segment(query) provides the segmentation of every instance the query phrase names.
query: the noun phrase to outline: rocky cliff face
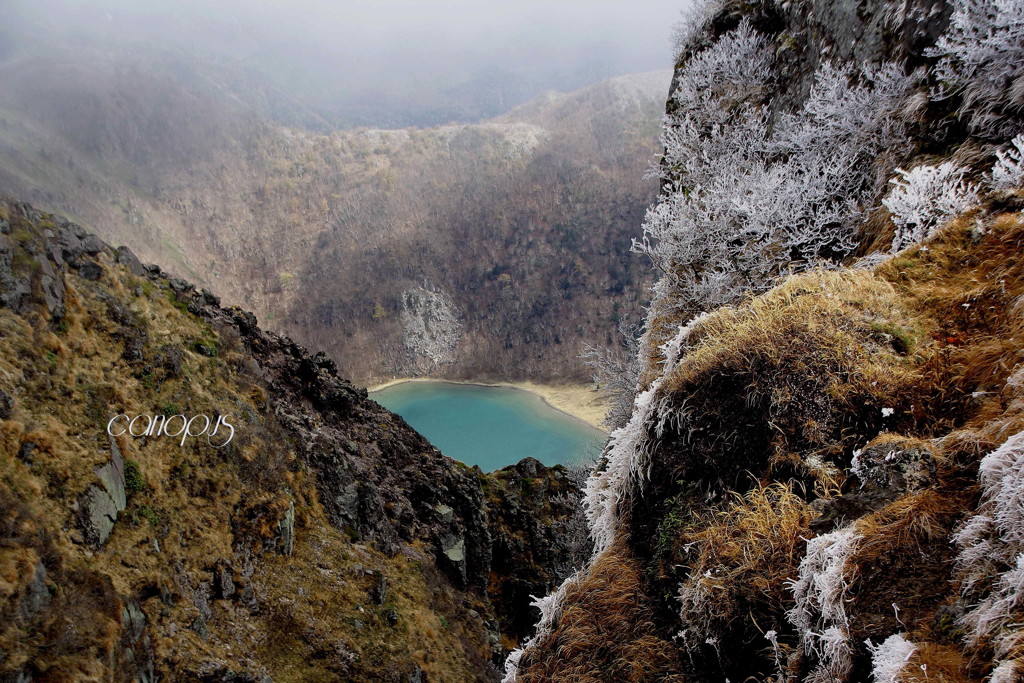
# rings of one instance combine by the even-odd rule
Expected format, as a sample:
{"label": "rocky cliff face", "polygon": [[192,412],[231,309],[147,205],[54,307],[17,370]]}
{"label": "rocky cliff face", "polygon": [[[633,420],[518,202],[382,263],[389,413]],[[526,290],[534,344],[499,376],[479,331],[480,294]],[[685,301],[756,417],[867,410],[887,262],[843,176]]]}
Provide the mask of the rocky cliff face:
{"label": "rocky cliff face", "polygon": [[[0,568],[0,677],[4,680],[434,680],[489,680],[506,646],[526,633],[529,596],[550,590],[586,553],[566,531],[578,527],[578,489],[561,466],[549,469],[532,460],[489,476],[443,456],[403,422],[337,375],[333,361],[321,353],[312,355],[286,337],[262,332],[251,313],[221,306],[215,295],[139,262],[128,248],[112,249],[73,223],[15,202],[0,204]],[[166,429],[143,435],[149,416],[166,415]]]}
{"label": "rocky cliff face", "polygon": [[644,224],[649,251],[662,270],[640,353],[641,370],[630,420],[612,435],[602,462],[586,484],[585,506],[598,549],[588,566],[543,601],[536,636],[509,659],[506,681],[1019,681],[1023,672],[1020,469],[1024,463],[1022,355],[1024,180],[1019,93],[1024,36],[1021,3],[703,2],[684,31],[669,112],[662,198]]}

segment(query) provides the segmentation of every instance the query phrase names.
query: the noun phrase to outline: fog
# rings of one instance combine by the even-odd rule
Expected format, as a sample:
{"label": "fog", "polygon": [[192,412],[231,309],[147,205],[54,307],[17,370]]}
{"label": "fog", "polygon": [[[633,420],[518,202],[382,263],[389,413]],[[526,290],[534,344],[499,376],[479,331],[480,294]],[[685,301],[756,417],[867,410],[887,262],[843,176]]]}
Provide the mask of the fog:
{"label": "fog", "polygon": [[179,61],[238,90],[242,82],[262,93],[272,91],[326,126],[381,125],[429,125],[455,120],[469,121],[499,114],[547,89],[571,90],[619,74],[671,67],[670,33],[686,0],[543,0],[391,0],[331,2],[327,0],[200,1],[196,0],[4,0],[0,13],[0,58],[9,61],[46,53],[77,60],[99,58],[131,64],[155,59]]}

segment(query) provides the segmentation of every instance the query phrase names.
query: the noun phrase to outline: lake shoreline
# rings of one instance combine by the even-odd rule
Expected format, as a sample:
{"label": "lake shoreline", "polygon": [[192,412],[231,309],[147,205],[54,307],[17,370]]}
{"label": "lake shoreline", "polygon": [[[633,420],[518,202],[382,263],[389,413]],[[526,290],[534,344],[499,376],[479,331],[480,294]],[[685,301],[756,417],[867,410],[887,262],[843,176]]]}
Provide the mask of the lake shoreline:
{"label": "lake shoreline", "polygon": [[544,384],[527,381],[522,382],[474,380],[454,380],[445,378],[423,377],[405,377],[392,379],[366,388],[371,393],[409,382],[439,382],[462,385],[509,388],[533,394],[542,399],[549,407],[602,432],[607,433],[606,428],[601,424],[608,409],[593,384]]}

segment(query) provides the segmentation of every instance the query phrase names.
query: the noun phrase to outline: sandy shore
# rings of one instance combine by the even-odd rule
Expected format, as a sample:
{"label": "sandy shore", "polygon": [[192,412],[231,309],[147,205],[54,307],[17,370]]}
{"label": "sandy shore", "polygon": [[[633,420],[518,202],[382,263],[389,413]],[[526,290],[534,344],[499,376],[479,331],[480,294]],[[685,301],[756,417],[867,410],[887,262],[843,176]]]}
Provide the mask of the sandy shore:
{"label": "sandy shore", "polygon": [[396,378],[367,388],[371,393],[394,385],[412,381],[437,381],[461,384],[472,384],[488,386],[501,386],[519,389],[539,395],[551,406],[596,428],[606,431],[601,423],[607,411],[607,406],[596,390],[594,384],[576,384],[556,385],[527,382],[460,381],[441,378],[417,377],[419,378]]}

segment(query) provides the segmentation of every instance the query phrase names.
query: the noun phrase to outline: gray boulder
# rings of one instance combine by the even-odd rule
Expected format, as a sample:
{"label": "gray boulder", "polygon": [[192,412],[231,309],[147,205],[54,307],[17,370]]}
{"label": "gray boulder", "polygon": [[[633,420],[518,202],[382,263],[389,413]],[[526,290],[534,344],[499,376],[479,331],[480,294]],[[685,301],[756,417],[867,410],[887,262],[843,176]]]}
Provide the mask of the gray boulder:
{"label": "gray boulder", "polygon": [[40,265],[40,281],[45,304],[48,312],[52,320],[58,321],[64,318],[66,289],[60,264],[55,265],[48,259],[44,258],[39,261]]}
{"label": "gray boulder", "polygon": [[126,486],[123,457],[115,440],[111,437],[110,441],[112,458],[109,462],[97,469],[96,473],[105,489],[114,501],[119,512],[127,507]]}
{"label": "gray boulder", "polygon": [[41,561],[36,563],[32,578],[27,587],[27,592],[20,604],[22,616],[27,621],[32,620],[44,610],[51,602],[51,595],[46,582],[47,574],[45,567]]}
{"label": "gray boulder", "polygon": [[103,274],[104,271],[101,265],[91,261],[89,261],[82,264],[79,270],[79,274],[83,279],[95,281],[99,279]]}
{"label": "gray boulder", "polygon": [[65,262],[74,267],[79,267],[81,263],[81,259],[84,253],[84,248],[81,240],[74,230],[69,226],[60,230],[56,236],[56,245],[60,252],[62,260],[54,259],[59,263]]}
{"label": "gray boulder", "polygon": [[902,437],[890,434],[884,434],[875,438],[862,451],[855,453],[850,471],[860,480],[860,489],[865,491],[880,490],[892,490],[901,494],[913,492],[934,485],[937,481],[935,458],[930,444],[924,441]]}
{"label": "gray boulder", "polygon": [[111,534],[119,512],[127,507],[123,458],[115,441],[111,438],[111,460],[97,469],[96,474],[100,481],[100,485],[91,485],[79,500],[79,519],[86,542],[95,547],[101,547]]}
{"label": "gray boulder", "polygon": [[141,262],[131,250],[125,246],[121,246],[117,248],[115,255],[115,262],[128,268],[132,274],[140,277],[144,276],[148,273]]}
{"label": "gray boulder", "polygon": [[809,525],[815,533],[825,533],[881,509],[905,495],[935,485],[938,481],[934,454],[930,445],[924,441],[882,433],[861,450],[855,452],[851,465],[852,476],[849,484],[852,490],[843,495],[813,501],[811,507],[818,515]]}
{"label": "gray boulder", "polygon": [[95,485],[91,485],[79,500],[79,519],[86,542],[95,547],[101,547],[111,535],[118,511],[114,501],[104,489]]}
{"label": "gray boulder", "polygon": [[0,419],[9,419],[13,413],[15,405],[15,400],[11,395],[0,389]]}
{"label": "gray boulder", "polygon": [[290,556],[293,553],[294,541],[295,510],[294,503],[290,501],[288,510],[285,515],[278,524],[278,537],[280,542],[278,549],[280,553]]}
{"label": "gray boulder", "polygon": [[84,252],[91,255],[95,255],[103,251],[107,246],[100,238],[93,234],[87,234],[81,241],[82,248]]}
{"label": "gray boulder", "polygon": [[27,301],[31,293],[31,286],[28,278],[21,274],[15,272],[14,261],[14,252],[19,246],[5,234],[0,234],[0,307],[10,308],[16,312],[20,311]]}

